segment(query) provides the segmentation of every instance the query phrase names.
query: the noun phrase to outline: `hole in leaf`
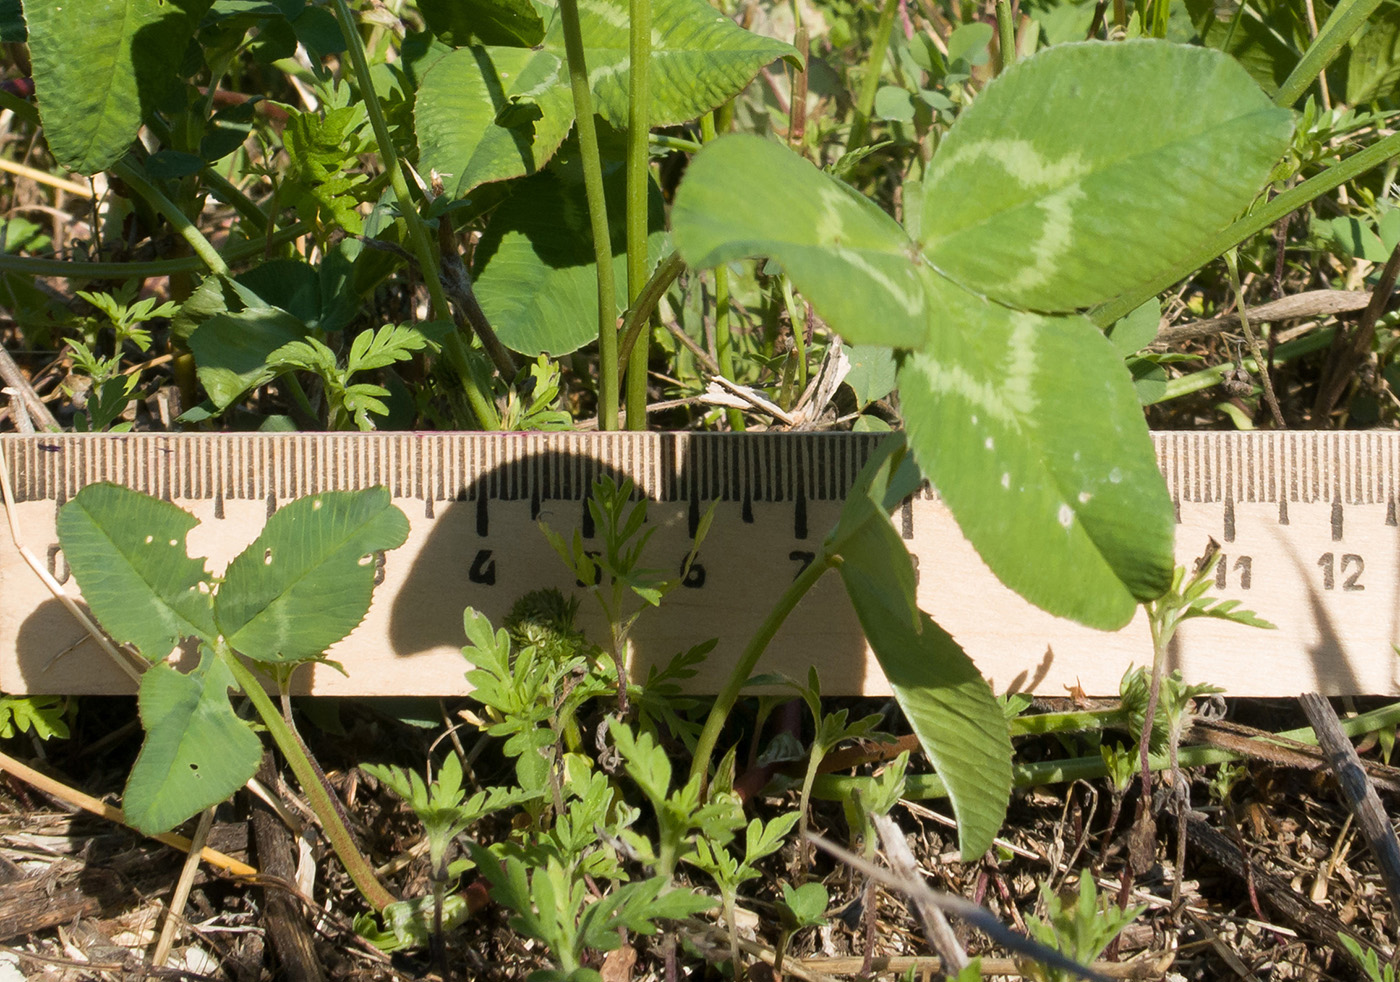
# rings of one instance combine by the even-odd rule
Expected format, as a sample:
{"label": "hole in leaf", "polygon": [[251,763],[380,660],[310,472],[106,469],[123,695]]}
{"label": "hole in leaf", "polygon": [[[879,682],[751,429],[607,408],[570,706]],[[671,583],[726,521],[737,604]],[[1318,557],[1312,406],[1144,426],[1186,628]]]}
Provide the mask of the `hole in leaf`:
{"label": "hole in leaf", "polygon": [[271,565],[272,559],[272,550],[269,548],[265,550],[264,561],[265,565]]}
{"label": "hole in leaf", "polygon": [[369,565],[373,562],[373,554],[367,554],[359,558],[358,564],[361,568]]}

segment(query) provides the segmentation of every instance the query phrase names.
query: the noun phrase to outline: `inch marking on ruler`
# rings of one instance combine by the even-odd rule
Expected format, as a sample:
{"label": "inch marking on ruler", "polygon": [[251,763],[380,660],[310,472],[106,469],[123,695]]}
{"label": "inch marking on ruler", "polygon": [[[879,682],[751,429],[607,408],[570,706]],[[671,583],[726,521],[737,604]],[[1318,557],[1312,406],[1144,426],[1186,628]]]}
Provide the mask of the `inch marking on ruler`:
{"label": "inch marking on ruler", "polygon": [[[255,536],[271,510],[302,494],[385,484],[411,521],[409,543],[382,559],[382,582],[367,620],[329,654],[346,665],[349,678],[319,668],[299,675],[301,689],[340,695],[465,693],[461,608],[471,604],[497,623],[520,595],[541,586],[576,589],[535,524],[592,535],[584,502],[591,481],[604,474],[631,478],[651,503],[651,566],[680,565],[705,506],[720,503],[694,575],[656,612],[644,613],[636,632],[636,677],[694,644],[718,636],[720,643],[691,686],[713,692],[740,647],[834,522],[844,495],[880,437],[848,434],[189,434],[0,436],[26,544],[66,583],[69,576],[53,531],[56,509],[86,484],[109,479],[176,502],[201,518],[189,547],[218,570]],[[1218,683],[1236,695],[1293,695],[1308,688],[1335,693],[1400,694],[1400,526],[1400,433],[1190,433],[1156,433],[1157,456],[1178,511],[1177,561],[1188,563],[1215,537],[1225,548],[1215,570],[1218,589],[1281,627],[1275,633],[1198,620],[1187,625],[1171,657],[1190,679]],[[925,490],[898,511],[894,521],[919,564],[921,605],[958,639],[997,686],[1059,694],[1076,684],[1089,694],[1113,694],[1127,665],[1151,660],[1142,619],[1117,634],[1090,631],[1035,610],[1001,586],[978,559],[936,497]],[[7,538],[0,542],[0,690],[13,693],[129,691],[130,687],[23,563]],[[889,689],[863,642],[838,582],[832,577],[819,584],[775,641],[762,667],[800,677],[816,663],[827,693],[885,693]],[[599,632],[596,612],[584,605],[584,629]]]}

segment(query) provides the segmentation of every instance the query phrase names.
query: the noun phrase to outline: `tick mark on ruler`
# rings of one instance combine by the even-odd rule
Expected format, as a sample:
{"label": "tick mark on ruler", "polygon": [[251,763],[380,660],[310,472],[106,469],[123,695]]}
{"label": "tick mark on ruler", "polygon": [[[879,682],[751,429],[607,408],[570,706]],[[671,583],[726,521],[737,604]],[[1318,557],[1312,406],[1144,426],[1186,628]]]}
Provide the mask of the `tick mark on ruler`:
{"label": "tick mark on ruler", "polygon": [[1386,525],[1392,527],[1397,526],[1397,521],[1396,502],[1393,495],[1388,498],[1385,521]]}
{"label": "tick mark on ruler", "polygon": [[1223,534],[1224,541],[1227,543],[1234,542],[1236,533],[1235,520],[1235,511],[1232,497],[1226,497],[1224,501]]}
{"label": "tick mark on ruler", "polygon": [[1278,509],[1278,524],[1284,526],[1290,525],[1287,498],[1281,496],[1279,500]]}
{"label": "tick mark on ruler", "polygon": [[1342,504],[1340,498],[1335,498],[1332,503],[1330,520],[1331,528],[1331,537],[1332,541],[1340,541],[1343,537],[1343,513]]}
{"label": "tick mark on ruler", "polygon": [[269,492],[266,501],[266,518],[270,519],[277,509],[276,497],[274,493]]}
{"label": "tick mark on ruler", "polygon": [[489,533],[489,520],[487,498],[484,487],[479,487],[477,491],[476,516],[476,533],[478,537],[486,537]]}

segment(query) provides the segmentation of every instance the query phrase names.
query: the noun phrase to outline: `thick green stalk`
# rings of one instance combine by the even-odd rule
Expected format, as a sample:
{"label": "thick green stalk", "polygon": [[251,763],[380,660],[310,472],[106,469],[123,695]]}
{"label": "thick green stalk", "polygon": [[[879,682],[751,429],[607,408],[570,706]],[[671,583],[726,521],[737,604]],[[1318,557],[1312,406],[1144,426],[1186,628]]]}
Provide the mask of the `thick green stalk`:
{"label": "thick green stalk", "polygon": [[1182,262],[1140,287],[1090,311],[1089,317],[1102,328],[1108,326],[1212,260],[1297,209],[1346,182],[1400,154],[1400,133],[1392,134],[1267,201],[1214,236]]}
{"label": "thick green stalk", "polygon": [[[88,280],[127,280],[194,272],[208,268],[207,263],[199,255],[144,262],[79,262],[0,254],[0,272],[11,272],[34,276],[46,276]],[[264,241],[251,241],[232,246],[219,256],[226,265],[232,265],[261,254],[265,246]],[[272,239],[274,245],[293,240],[308,233],[311,227],[300,222],[276,232]]]}
{"label": "thick green stalk", "polygon": [[[721,373],[725,378],[735,381],[731,320],[732,312],[730,297],[729,270],[725,264],[714,268],[715,286],[715,349],[713,355]],[[713,141],[721,130],[718,110],[701,117],[702,140],[707,143]],[[747,428],[742,410],[730,406],[725,413],[731,430],[742,432]]]}
{"label": "thick green stalk", "polygon": [[[626,224],[628,307],[634,305],[648,281],[647,227],[648,223],[650,100],[649,85],[652,19],[651,0],[630,0],[629,55],[629,118],[627,136],[626,188],[627,199]],[[626,426],[632,430],[646,430],[646,415],[649,332],[643,329],[632,343],[626,380]]]}
{"label": "thick green stalk", "polygon": [[[381,160],[388,175],[409,234],[410,244],[431,299],[432,315],[435,319],[451,319],[451,309],[440,279],[438,261],[425,225],[412,196],[404,166],[398,157],[372,80],[364,46],[353,15],[346,0],[334,0],[334,7],[366,111],[372,127]],[[471,356],[461,336],[455,332],[447,336],[445,350],[462,382],[468,402],[481,427],[488,430],[499,429],[500,419],[490,394],[482,390],[471,368]]]}
{"label": "thick green stalk", "polygon": [[711,708],[695,749],[690,775],[691,779],[699,777],[703,784],[708,781],[708,767],[722,729],[744,686],[752,675],[761,656],[786,618],[821,576],[840,561],[837,554],[825,550],[790,584],[768,614],[744,649]]}
{"label": "thick green stalk", "polygon": [[1372,13],[1380,6],[1381,0],[1340,0],[1308,49],[1280,88],[1275,98],[1275,104],[1285,108],[1292,107],[1340,52],[1355,33],[1365,24]]}
{"label": "thick green stalk", "polygon": [[855,150],[864,145],[868,132],[868,127],[885,61],[899,0],[886,0],[877,25],[856,108],[855,117],[846,147],[847,151]]}
{"label": "thick green stalk", "polygon": [[229,276],[231,271],[224,259],[185,214],[171,200],[149,181],[143,173],[123,157],[111,167],[111,172],[138,193],[159,213],[186,242],[203,265],[216,275]]}
{"label": "thick green stalk", "polygon": [[558,9],[565,42],[595,255],[598,298],[599,373],[598,388],[598,425],[601,430],[616,429],[619,405],[617,308],[613,275],[609,228],[601,164],[579,17],[577,0],[560,0]]}
{"label": "thick green stalk", "polygon": [[333,848],[362,896],[379,912],[397,900],[380,882],[343,821],[330,795],[296,737],[255,675],[226,647],[218,653],[253,704],[265,726],[290,766]]}
{"label": "thick green stalk", "polygon": [[1004,70],[1014,63],[1016,56],[1016,38],[1013,18],[1008,0],[997,0],[996,9],[996,18],[999,35],[1000,59],[1000,65],[999,72]]}

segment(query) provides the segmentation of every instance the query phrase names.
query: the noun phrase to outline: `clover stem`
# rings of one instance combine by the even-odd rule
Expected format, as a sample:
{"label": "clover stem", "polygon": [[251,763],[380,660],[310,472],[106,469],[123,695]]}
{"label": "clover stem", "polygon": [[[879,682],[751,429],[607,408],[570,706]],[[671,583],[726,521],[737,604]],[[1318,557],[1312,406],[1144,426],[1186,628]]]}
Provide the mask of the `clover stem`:
{"label": "clover stem", "polygon": [[695,748],[690,775],[691,779],[699,778],[703,787],[707,782],[710,761],[727,718],[764,651],[793,609],[825,572],[839,563],[839,555],[824,549],[792,582],[769,612],[744,649],[711,708]]}
{"label": "clover stem", "polygon": [[[451,309],[441,282],[439,265],[424,223],[412,196],[403,164],[397,155],[379,99],[373,84],[364,46],[347,0],[334,0],[334,8],[383,165],[388,174],[422,276],[429,293],[434,319],[451,318]],[[458,332],[447,335],[444,348],[464,387],[467,400],[482,430],[500,429],[500,420],[493,401],[483,389],[471,365],[471,350]]]}
{"label": "clover stem", "polygon": [[560,0],[558,8],[565,44],[594,250],[598,300],[599,373],[598,386],[598,426],[600,430],[617,429],[619,402],[618,355],[618,333],[609,226],[601,163],[579,16],[577,0]]}
{"label": "clover stem", "polygon": [[225,276],[231,275],[231,271],[224,259],[187,216],[136,167],[123,158],[112,165],[111,172],[142,196],[171,226],[187,243],[203,265],[216,275]]}
{"label": "clover stem", "polygon": [[[629,57],[629,116],[627,134],[626,188],[626,224],[628,306],[637,301],[648,281],[649,154],[650,108],[649,78],[652,22],[651,0],[630,0]],[[649,331],[644,329],[637,335],[631,351],[626,379],[626,411],[627,429],[646,430],[646,414]]]}
{"label": "clover stem", "polygon": [[[715,285],[715,319],[714,356],[722,376],[732,381],[738,381],[735,377],[731,323],[732,306],[730,300],[729,268],[721,264],[714,269]],[[706,144],[716,139],[722,129],[721,110],[716,111],[701,117],[702,139]],[[726,417],[731,429],[737,432],[745,431],[746,426],[742,410],[730,406],[726,411]]]}
{"label": "clover stem", "polygon": [[343,821],[329,792],[318,775],[315,766],[267,693],[261,682],[229,648],[221,646],[218,653],[252,703],[296,777],[334,850],[360,893],[378,912],[395,902],[395,898],[380,882]]}

